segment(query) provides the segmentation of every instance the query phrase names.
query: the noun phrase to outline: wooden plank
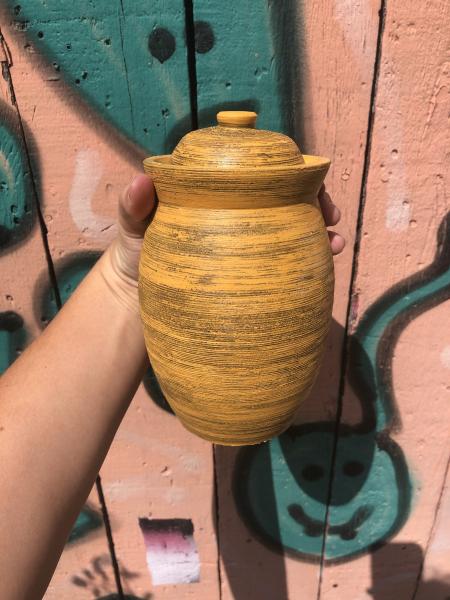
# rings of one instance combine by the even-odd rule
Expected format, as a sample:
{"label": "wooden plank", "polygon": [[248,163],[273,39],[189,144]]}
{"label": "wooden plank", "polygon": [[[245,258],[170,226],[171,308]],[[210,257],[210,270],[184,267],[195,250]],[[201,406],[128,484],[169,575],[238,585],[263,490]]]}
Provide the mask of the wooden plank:
{"label": "wooden plank", "polygon": [[388,0],[382,39],[380,71],[375,104],[375,116],[357,275],[353,291],[353,319],[342,421],[336,459],[325,554],[329,562],[323,573],[322,598],[371,597],[386,599],[412,598],[432,527],[450,452],[447,423],[450,416],[448,400],[448,371],[444,360],[448,340],[441,330],[449,308],[450,286],[448,220],[448,174],[445,160],[450,132],[443,125],[447,118],[448,58],[450,23],[448,2],[439,2],[407,6],[396,0]]}
{"label": "wooden plank", "polygon": [[[250,108],[259,112],[258,126],[293,134],[304,152],[331,156],[333,163],[326,183],[331,195],[343,211],[343,222],[339,229],[347,237],[348,249],[336,261],[336,288],[333,325],[322,369],[313,392],[299,413],[300,428],[257,450],[216,449],[219,506],[218,510],[223,598],[275,597],[280,600],[290,597],[310,599],[317,593],[319,571],[317,563],[321,553],[328,483],[327,473],[331,459],[335,408],[338,392],[342,342],[348,301],[348,288],[352,265],[352,250],[358,209],[370,98],[370,87],[376,48],[376,17],[379,3],[375,1],[356,5],[350,3],[248,2],[194,2],[194,18],[202,35],[214,39],[214,45],[205,43],[203,52],[196,53],[199,122],[201,126],[212,123],[218,108]],[[302,510],[313,522],[313,527],[299,523],[289,512],[289,505],[300,502]],[[315,482],[302,478],[302,473],[318,478]],[[310,469],[317,458],[321,462],[318,469]]]}
{"label": "wooden plank", "polygon": [[[4,80],[2,86],[3,99],[0,107],[1,181],[1,248],[2,294],[0,301],[0,371],[6,369],[18,353],[39,334],[43,324],[40,309],[43,297],[43,291],[51,289],[45,250],[38,221],[37,204],[38,199],[45,212],[47,208],[46,180],[43,176],[41,156],[38,140],[21,111],[20,90],[19,82],[21,75],[16,68],[21,62],[20,53],[15,40],[3,26],[8,17],[2,12],[0,21],[4,35],[2,56]],[[77,590],[70,581],[72,568],[81,569],[83,550],[102,557],[104,577],[111,578],[108,548],[97,497],[93,492],[78,519],[65,550],[47,597],[59,597],[69,594],[74,598],[92,598],[91,582]]]}
{"label": "wooden plank", "polygon": [[[9,3],[2,13],[3,22],[8,23],[8,41],[14,60],[16,91],[24,120],[32,127],[40,158],[40,172],[44,198],[44,218],[49,231],[49,245],[63,302],[68,297],[115,233],[114,223],[118,194],[134,173],[140,170],[141,146],[162,153],[173,129],[179,132],[186,126],[189,102],[182,2],[125,3],[113,2],[80,3],[66,19],[67,8],[56,2],[31,2],[21,9]],[[145,389],[140,388],[102,471],[104,489],[125,593],[143,598],[217,597],[217,553],[211,514],[213,470],[210,446],[185,433],[170,414],[155,406]],[[47,594],[47,598],[107,596],[116,592],[105,536],[92,531],[85,538],[71,545],[64,553]],[[192,570],[200,566],[200,583],[156,586],[161,569],[150,529],[158,524],[176,545],[179,541],[172,533],[179,522],[193,526],[193,535],[187,542],[192,550]],[[40,325],[51,319],[56,310],[56,303],[46,280],[34,277],[27,289],[36,288],[34,308]],[[166,28],[176,38],[176,48],[170,57],[164,58],[165,45],[158,42],[151,50],[148,39],[157,28]],[[173,572],[179,564],[179,553],[169,556]],[[127,95],[127,76],[131,102]]]}
{"label": "wooden plank", "polygon": [[263,2],[232,2],[226,4],[217,2],[204,3],[194,2],[194,19],[196,38],[197,103],[200,128],[216,124],[216,113],[220,110],[239,108],[256,111],[258,115],[257,127],[262,129],[269,128],[279,131],[289,128],[289,124],[285,121],[285,110],[289,108],[290,100],[280,94],[278,88],[278,64],[274,59],[278,50],[271,32],[271,13]]}
{"label": "wooden plank", "polygon": [[[102,471],[117,553],[121,563],[138,575],[132,582],[134,594],[143,595],[150,590],[154,598],[218,598],[217,565],[217,552],[212,511],[213,483],[213,470],[211,446],[185,431],[173,415],[158,408],[150,399],[144,389],[140,388],[118,432]],[[178,568],[177,550],[181,545],[189,563],[188,573]],[[180,520],[186,528],[193,525],[193,535],[184,535]]]}

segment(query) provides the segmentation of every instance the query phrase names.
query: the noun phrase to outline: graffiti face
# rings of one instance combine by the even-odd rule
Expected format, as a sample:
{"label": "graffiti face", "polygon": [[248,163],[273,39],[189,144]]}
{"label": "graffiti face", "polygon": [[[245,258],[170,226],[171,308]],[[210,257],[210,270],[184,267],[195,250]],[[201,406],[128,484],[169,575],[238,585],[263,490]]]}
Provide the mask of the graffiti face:
{"label": "graffiti face", "polygon": [[[317,425],[294,428],[268,444],[257,447],[243,459],[244,463],[235,482],[235,491],[237,503],[245,514],[246,521],[265,542],[300,556],[319,557],[322,551],[329,483],[329,470],[333,448],[333,433]],[[386,446],[371,433],[363,434],[349,430],[340,438],[334,475],[335,491],[331,498],[328,516],[328,535],[326,558],[332,560],[352,557],[386,539],[402,520],[408,503],[409,491],[406,467],[401,452],[392,441]],[[400,479],[404,482],[404,486],[397,485]]]}

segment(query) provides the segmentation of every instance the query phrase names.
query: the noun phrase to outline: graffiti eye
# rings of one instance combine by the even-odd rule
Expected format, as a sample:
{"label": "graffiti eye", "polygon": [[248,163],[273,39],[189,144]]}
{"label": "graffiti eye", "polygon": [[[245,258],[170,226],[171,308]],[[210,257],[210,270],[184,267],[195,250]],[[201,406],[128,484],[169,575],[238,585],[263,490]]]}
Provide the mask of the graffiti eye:
{"label": "graffiti eye", "polygon": [[319,465],[312,464],[307,466],[303,468],[301,473],[303,478],[308,481],[316,481],[322,478],[324,474],[324,469]]}
{"label": "graffiti eye", "polygon": [[151,33],[148,40],[148,44],[150,52],[161,64],[170,58],[176,50],[176,43],[175,38],[171,32],[164,28],[156,28]]}
{"label": "graffiti eye", "polygon": [[350,477],[355,477],[361,474],[364,470],[364,466],[361,462],[357,461],[347,461],[343,466],[343,470],[344,474]]}
{"label": "graffiti eye", "polygon": [[194,25],[195,29],[195,49],[197,53],[206,53],[211,50],[214,45],[214,34],[210,24],[204,21],[196,21]]}

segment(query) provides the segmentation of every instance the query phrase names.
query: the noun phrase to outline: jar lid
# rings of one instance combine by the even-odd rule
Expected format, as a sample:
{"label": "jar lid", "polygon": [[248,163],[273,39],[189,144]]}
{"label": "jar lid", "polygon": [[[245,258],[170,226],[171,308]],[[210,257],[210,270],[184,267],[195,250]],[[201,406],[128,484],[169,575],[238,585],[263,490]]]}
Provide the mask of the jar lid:
{"label": "jar lid", "polygon": [[171,160],[172,164],[196,167],[202,167],[224,169],[228,168],[237,169],[261,168],[279,165],[292,166],[299,166],[305,163],[297,144],[288,136],[275,132],[255,129],[257,113],[247,111],[222,111],[217,114],[217,126],[192,131],[184,136],[173,151]]}
{"label": "jar lid", "polygon": [[222,111],[217,114],[218,125],[193,131],[185,135],[178,144],[171,155],[151,156],[144,160],[144,169],[153,179],[159,200],[167,204],[197,207],[240,208],[276,206],[301,202],[317,203],[317,194],[330,165],[329,159],[319,156],[303,155],[294,141],[287,136],[276,132],[255,129],[257,113],[244,111]]}

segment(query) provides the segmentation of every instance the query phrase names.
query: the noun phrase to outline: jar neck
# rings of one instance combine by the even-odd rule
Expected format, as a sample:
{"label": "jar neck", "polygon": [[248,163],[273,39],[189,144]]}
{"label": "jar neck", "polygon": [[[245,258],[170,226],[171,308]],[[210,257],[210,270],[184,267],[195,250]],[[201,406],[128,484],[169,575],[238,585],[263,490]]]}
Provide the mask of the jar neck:
{"label": "jar neck", "polygon": [[327,173],[330,163],[328,159],[305,156],[305,164],[300,167],[289,167],[246,170],[223,170],[191,169],[174,165],[170,161],[170,156],[149,157],[144,162],[144,169],[153,178],[159,201],[166,204],[208,208],[251,208],[279,206],[301,203],[316,204],[317,195]]}

